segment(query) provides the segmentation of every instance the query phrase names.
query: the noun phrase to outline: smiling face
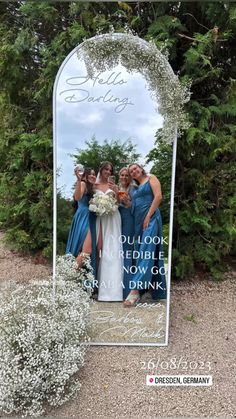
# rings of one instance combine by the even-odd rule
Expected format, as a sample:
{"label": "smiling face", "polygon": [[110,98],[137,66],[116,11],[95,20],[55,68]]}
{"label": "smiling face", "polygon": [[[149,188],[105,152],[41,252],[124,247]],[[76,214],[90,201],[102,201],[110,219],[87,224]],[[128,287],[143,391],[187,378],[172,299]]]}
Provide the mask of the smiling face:
{"label": "smiling face", "polygon": [[108,181],[109,175],[110,177],[113,173],[113,171],[111,165],[107,164],[109,165],[104,166],[101,170],[100,173],[102,180]]}
{"label": "smiling face", "polygon": [[129,173],[132,178],[138,181],[144,176],[143,170],[140,166],[136,164],[133,164],[129,166]]}
{"label": "smiling face", "polygon": [[119,183],[124,187],[128,187],[131,181],[131,178],[127,169],[123,169],[123,171],[122,169],[119,175]]}
{"label": "smiling face", "polygon": [[96,174],[94,170],[91,170],[90,174],[87,176],[88,182],[92,184],[95,184],[96,180]]}

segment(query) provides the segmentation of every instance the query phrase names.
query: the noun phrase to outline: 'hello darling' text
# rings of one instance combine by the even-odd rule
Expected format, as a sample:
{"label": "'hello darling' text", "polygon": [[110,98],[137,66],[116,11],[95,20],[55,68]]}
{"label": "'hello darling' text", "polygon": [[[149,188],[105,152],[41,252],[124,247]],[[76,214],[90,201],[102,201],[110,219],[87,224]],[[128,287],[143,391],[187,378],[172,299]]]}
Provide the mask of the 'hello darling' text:
{"label": "'hello darling' text", "polygon": [[[78,103],[82,102],[106,104],[111,104],[115,105],[114,110],[117,114],[121,112],[128,106],[134,105],[130,98],[126,97],[119,97],[112,91],[112,87],[120,86],[128,82],[121,77],[122,72],[113,72],[106,77],[102,77],[100,72],[90,79],[89,75],[81,76],[71,77],[66,80],[66,85],[74,86],[58,93],[64,97],[65,102],[70,103]],[[100,90],[97,90],[98,94],[92,93],[91,89],[100,86]],[[108,86],[102,94],[100,94],[102,86]]]}

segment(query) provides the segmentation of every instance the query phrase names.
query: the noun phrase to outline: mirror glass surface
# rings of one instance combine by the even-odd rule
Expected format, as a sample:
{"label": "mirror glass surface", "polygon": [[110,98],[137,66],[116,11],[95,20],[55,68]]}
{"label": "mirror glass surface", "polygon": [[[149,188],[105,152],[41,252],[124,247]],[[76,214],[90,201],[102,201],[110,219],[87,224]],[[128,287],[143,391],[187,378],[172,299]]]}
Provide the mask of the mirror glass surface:
{"label": "mirror glass surface", "polygon": [[[169,215],[166,210],[161,233],[161,215],[163,203],[168,209],[171,183],[162,191],[163,199],[154,229],[149,235],[143,236],[143,227],[137,234],[137,225],[145,222],[141,206],[145,203],[147,211],[151,206],[154,198],[151,172],[154,164],[152,160],[147,163],[147,154],[157,146],[156,134],[163,124],[163,118],[158,111],[158,103],[155,102],[143,76],[137,72],[130,73],[120,64],[110,70],[94,74],[93,79],[89,79],[84,61],[74,51],[65,61],[59,72],[55,91],[54,106],[57,183],[57,254],[73,253],[73,245],[68,245],[68,241],[88,240],[91,244],[91,257],[93,261],[94,273],[92,313],[90,328],[91,342],[100,344],[161,345],[166,343],[167,305],[166,297],[168,262],[168,233]],[[114,163],[113,179],[121,192],[126,192],[126,200],[122,201],[122,194],[119,194],[119,207],[112,213],[105,215],[106,221],[88,209],[101,181],[98,169],[105,160]],[[93,186],[79,199],[73,199],[77,179],[73,169],[79,165],[95,170],[96,181],[87,176],[85,180]],[[119,170],[131,163],[137,163],[144,167],[147,176],[143,185],[138,185],[134,179],[129,179],[124,187],[119,176]],[[137,289],[138,276],[140,280],[139,293],[140,302],[132,307],[125,307],[123,301],[132,289]],[[79,213],[85,206],[84,212],[89,211],[89,221],[84,221]],[[104,189],[97,194],[107,194],[115,199],[114,191]],[[167,176],[171,181],[171,163],[169,163]],[[83,242],[75,244],[83,252]],[[86,232],[82,238],[80,230],[84,228]],[[73,256],[77,256],[76,249]]]}

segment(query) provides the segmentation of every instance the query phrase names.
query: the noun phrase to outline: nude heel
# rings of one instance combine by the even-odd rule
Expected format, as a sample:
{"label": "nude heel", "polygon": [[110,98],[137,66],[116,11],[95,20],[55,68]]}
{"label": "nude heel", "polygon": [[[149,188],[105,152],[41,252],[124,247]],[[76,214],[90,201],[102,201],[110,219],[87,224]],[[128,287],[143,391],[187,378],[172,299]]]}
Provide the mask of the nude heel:
{"label": "nude heel", "polygon": [[139,293],[129,293],[129,294],[125,300],[123,304],[124,304],[125,307],[133,307],[137,305],[140,300],[140,296]]}

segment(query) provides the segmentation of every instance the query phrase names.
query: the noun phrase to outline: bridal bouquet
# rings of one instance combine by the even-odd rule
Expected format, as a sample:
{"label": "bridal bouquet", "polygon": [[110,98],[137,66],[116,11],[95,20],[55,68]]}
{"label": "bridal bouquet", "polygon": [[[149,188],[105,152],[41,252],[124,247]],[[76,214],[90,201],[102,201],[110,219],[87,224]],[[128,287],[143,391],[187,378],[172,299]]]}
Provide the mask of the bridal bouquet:
{"label": "bridal bouquet", "polygon": [[115,198],[110,194],[96,194],[95,192],[95,194],[89,203],[89,210],[96,213],[98,216],[111,215],[118,209],[118,206]]}

